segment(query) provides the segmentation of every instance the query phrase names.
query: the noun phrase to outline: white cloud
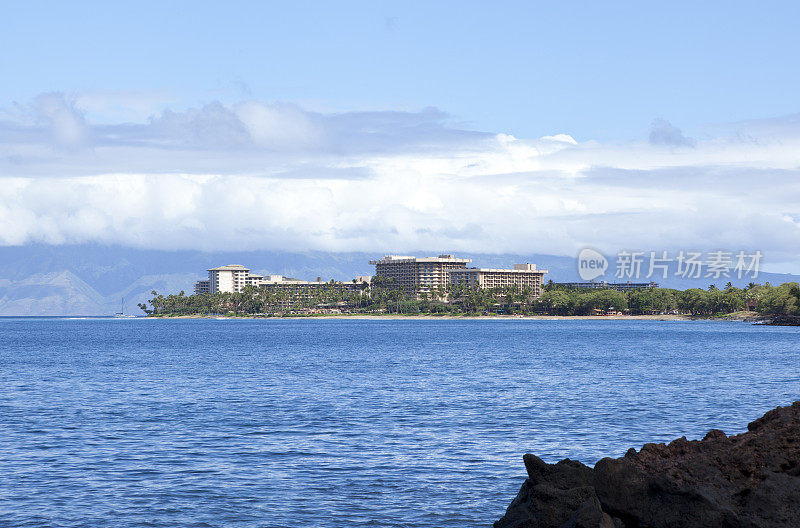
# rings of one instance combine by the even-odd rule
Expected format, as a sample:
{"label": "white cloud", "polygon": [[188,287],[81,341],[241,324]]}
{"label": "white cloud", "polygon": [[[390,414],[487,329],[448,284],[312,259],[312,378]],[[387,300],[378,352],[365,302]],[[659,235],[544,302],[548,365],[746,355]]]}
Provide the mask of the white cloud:
{"label": "white cloud", "polygon": [[571,136],[567,134],[556,134],[554,135],[543,136],[541,139],[543,140],[559,142],[567,143],[575,145],[577,144],[577,141]]}
{"label": "white cloud", "polygon": [[[773,134],[743,141],[739,132],[695,141],[694,148],[668,148],[646,141],[611,144],[578,141],[562,133],[535,139],[472,132],[449,126],[447,116],[431,108],[418,113],[386,112],[327,114],[307,112],[296,106],[245,102],[231,107],[215,102],[198,109],[164,112],[142,125],[88,125],[74,105],[58,98],[50,102],[47,124],[6,111],[0,129],[0,209],[0,244],[103,242],[154,248],[401,251],[450,249],[467,252],[532,252],[572,255],[587,244],[610,252],[620,249],[762,249],[772,261],[797,261],[800,244],[800,134]],[[84,131],[74,136],[93,148],[68,153],[53,152],[49,131],[59,119]]]}
{"label": "white cloud", "polygon": [[92,91],[73,94],[71,98],[74,102],[74,106],[79,109],[85,115],[86,119],[95,123],[107,124],[122,123],[144,123],[151,117],[169,106],[169,103],[176,98],[167,92],[156,91],[152,92],[114,91]]}
{"label": "white cloud", "polygon": [[681,130],[673,125],[669,122],[663,119],[656,119],[653,123],[649,135],[649,142],[655,145],[664,145],[674,147],[695,147],[696,141],[692,138],[685,136]]}
{"label": "white cloud", "polygon": [[302,149],[317,146],[322,139],[322,134],[319,126],[314,123],[309,114],[293,105],[265,105],[257,102],[249,101],[237,105],[235,111],[236,115],[247,131],[251,139],[256,145],[269,148]]}
{"label": "white cloud", "polygon": [[75,106],[73,101],[67,99],[63,94],[55,93],[45,93],[36,98],[35,103],[39,116],[46,124],[56,145],[60,147],[75,148],[83,146],[88,141],[89,130],[82,114]]}

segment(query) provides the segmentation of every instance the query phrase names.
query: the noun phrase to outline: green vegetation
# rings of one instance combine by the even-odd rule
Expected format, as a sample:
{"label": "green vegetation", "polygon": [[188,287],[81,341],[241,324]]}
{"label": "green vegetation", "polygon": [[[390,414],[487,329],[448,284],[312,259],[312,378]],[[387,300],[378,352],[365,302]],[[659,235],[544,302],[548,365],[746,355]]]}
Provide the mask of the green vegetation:
{"label": "green vegetation", "polygon": [[622,292],[607,288],[592,290],[562,287],[551,283],[547,284],[541,297],[535,298],[531,290],[512,287],[490,290],[456,287],[447,291],[439,290],[419,299],[406,294],[381,277],[376,277],[370,288],[365,284],[350,290],[337,287],[333,282],[311,290],[288,290],[248,287],[243,292],[188,295],[184,294],[163,296],[153,291],[153,300],[138,306],[151,316],[216,315],[274,315],[328,313],[385,314],[479,315],[488,313],[536,315],[590,315],[620,312],[633,315],[681,313],[696,316],[718,316],[743,311],[754,311],[764,316],[800,316],[800,286],[796,283],[786,283],[779,286],[749,284],[747,288],[737,288],[730,285],[721,290],[711,285],[707,290],[696,288],[683,291],[664,288],[655,288]]}

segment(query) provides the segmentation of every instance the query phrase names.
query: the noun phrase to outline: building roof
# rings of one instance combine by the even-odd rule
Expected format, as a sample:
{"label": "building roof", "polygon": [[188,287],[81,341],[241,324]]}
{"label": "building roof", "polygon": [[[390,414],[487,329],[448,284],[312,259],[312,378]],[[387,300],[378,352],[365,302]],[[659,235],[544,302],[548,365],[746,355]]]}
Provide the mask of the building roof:
{"label": "building roof", "polygon": [[235,264],[227,265],[209,269],[206,271],[249,271],[249,268],[244,267],[243,265]]}
{"label": "building roof", "polygon": [[438,257],[422,257],[393,255],[388,255],[380,260],[373,260],[368,263],[373,265],[381,263],[402,262],[439,263],[437,262],[456,263],[468,263],[472,262],[472,259],[462,258],[457,258],[452,255],[441,255]]}
{"label": "building roof", "polygon": [[481,273],[492,272],[532,274],[533,273],[539,273],[543,274],[548,272],[547,270],[535,269],[505,269],[483,268],[465,268],[461,269],[448,270],[448,273]]}

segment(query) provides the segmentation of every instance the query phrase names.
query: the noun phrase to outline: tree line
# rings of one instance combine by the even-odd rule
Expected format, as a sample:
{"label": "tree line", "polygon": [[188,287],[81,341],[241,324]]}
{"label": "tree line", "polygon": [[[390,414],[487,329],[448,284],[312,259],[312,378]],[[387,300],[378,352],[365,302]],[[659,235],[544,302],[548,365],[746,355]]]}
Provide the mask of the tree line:
{"label": "tree line", "polygon": [[537,297],[531,288],[506,287],[485,290],[476,287],[454,286],[446,289],[441,288],[419,296],[410,295],[394,286],[391,280],[375,276],[371,285],[364,283],[355,288],[340,288],[333,282],[312,288],[278,289],[249,286],[238,292],[230,293],[224,292],[187,295],[183,292],[164,296],[153,290],[151,300],[138,306],[147,314],[153,316],[210,315],[280,315],[336,310],[349,313],[426,314],[477,315],[491,313],[531,315],[590,315],[606,313],[651,314],[678,313],[700,316],[722,315],[740,311],[754,311],[764,316],[800,316],[800,286],[796,283],[785,283],[778,286],[751,284],[744,288],[733,287],[730,283],[722,290],[712,285],[706,289],[695,288],[684,290],[652,288],[621,292],[610,288],[596,289],[569,288],[550,282],[544,286],[541,296]]}

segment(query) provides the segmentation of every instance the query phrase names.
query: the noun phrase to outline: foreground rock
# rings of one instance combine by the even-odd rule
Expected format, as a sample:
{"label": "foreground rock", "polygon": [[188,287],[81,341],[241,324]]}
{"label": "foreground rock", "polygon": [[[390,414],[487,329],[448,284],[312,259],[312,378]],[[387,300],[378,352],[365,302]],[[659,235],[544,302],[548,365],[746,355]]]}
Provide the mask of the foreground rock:
{"label": "foreground rock", "polygon": [[800,527],[800,400],[789,406],[776,408],[748,425],[748,432],[729,437],[719,430],[711,430],[702,441],[688,441],[684,437],[667,444],[645,444],[639,453],[632,449],[621,459],[601,459],[593,469],[569,459],[550,465],[530,453],[523,458],[529,477],[501,519],[494,524],[495,528],[687,528]]}
{"label": "foreground rock", "polygon": [[783,315],[781,316],[774,316],[766,319],[764,324],[772,325],[777,326],[800,326],[800,316]]}

